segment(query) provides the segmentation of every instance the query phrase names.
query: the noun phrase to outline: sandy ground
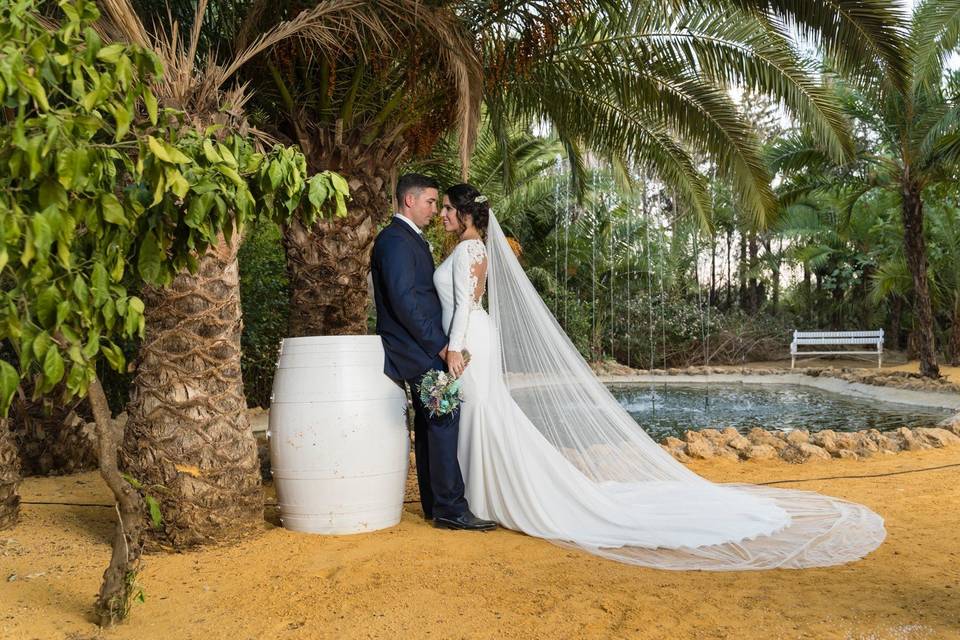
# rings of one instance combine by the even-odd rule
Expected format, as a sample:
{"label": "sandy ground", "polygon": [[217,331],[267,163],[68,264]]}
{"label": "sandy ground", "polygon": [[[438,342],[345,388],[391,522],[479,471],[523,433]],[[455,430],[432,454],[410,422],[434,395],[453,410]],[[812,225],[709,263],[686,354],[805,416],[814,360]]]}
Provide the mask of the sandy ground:
{"label": "sandy ground", "polygon": [[[263,533],[237,545],[184,554],[148,556],[142,578],[147,603],[136,605],[127,624],[101,634],[90,620],[91,605],[106,563],[113,513],[110,507],[25,504],[19,527],[0,534],[0,639],[179,639],[470,638],[816,639],[905,640],[960,637],[960,554],[956,542],[960,519],[960,448],[907,453],[860,461],[832,461],[794,466],[779,461],[758,463],[701,462],[692,468],[715,481],[758,482],[802,480],[782,485],[820,491],[867,504],[886,519],[889,539],[875,552],[860,562],[835,568],[736,573],[668,572],[626,566],[505,530],[484,534],[435,530],[424,521],[416,504],[407,504],[399,526],[359,536],[325,537],[289,532],[268,523]],[[107,491],[94,473],[60,478],[30,478],[22,486],[26,502],[109,503]]]}

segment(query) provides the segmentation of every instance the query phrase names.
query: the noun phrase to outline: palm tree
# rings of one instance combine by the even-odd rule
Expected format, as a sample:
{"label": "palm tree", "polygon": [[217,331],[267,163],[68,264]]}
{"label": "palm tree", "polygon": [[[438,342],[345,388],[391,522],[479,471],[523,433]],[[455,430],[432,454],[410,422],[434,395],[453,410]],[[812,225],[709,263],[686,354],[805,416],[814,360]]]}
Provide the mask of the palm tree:
{"label": "palm tree", "polygon": [[[241,370],[241,315],[237,252],[242,236],[242,218],[232,210],[225,231],[198,259],[195,273],[183,268],[167,286],[149,286],[141,293],[146,305],[146,334],[138,356],[120,459],[123,469],[156,494],[164,521],[161,529],[152,531],[160,543],[178,548],[234,538],[261,524],[263,503],[256,443],[247,418]],[[238,131],[270,139],[250,128],[243,110],[249,97],[243,85],[227,87],[242,64],[281,42],[294,39],[333,48],[350,26],[339,24],[338,7],[322,7],[300,13],[239,48],[231,59],[221,62],[212,55],[200,62],[201,26],[208,5],[206,0],[197,3],[192,30],[182,36],[177,22],[149,34],[128,0],[101,0],[110,21],[102,25],[108,35],[154,50],[162,60],[165,74],[153,87],[161,105],[185,112],[190,120],[184,125],[201,130],[219,124],[223,133]]]}
{"label": "palm tree", "polygon": [[15,525],[19,516],[19,501],[18,486],[20,481],[19,460],[19,454],[12,434],[8,426],[8,418],[0,418],[0,530],[6,529]]}
{"label": "palm tree", "polygon": [[948,91],[943,81],[946,54],[957,46],[960,34],[955,25],[960,9],[960,3],[955,0],[927,0],[916,7],[908,37],[907,82],[900,86],[879,78],[866,90],[845,86],[841,90],[847,112],[869,130],[875,144],[860,147],[855,163],[838,167],[822,155],[805,135],[796,136],[779,147],[775,168],[795,174],[793,190],[838,189],[844,192],[847,212],[862,198],[877,188],[897,193],[904,236],[904,254],[913,282],[914,311],[917,323],[917,343],[921,374],[928,377],[938,377],[935,337],[935,324],[929,277],[929,264],[925,224],[924,192],[939,183],[956,181],[952,170],[960,159],[960,99],[955,91]]}
{"label": "palm tree", "polygon": [[[691,210],[705,218],[710,204],[694,158],[703,153],[716,156],[721,176],[732,179],[752,217],[762,220],[775,206],[756,140],[726,91],[740,84],[780,99],[795,116],[809,124],[837,160],[852,149],[844,120],[832,97],[816,82],[814,72],[798,58],[782,25],[789,21],[816,38],[850,76],[860,78],[879,65],[892,85],[902,84],[903,71],[896,11],[880,0],[788,2],[784,0],[712,0],[708,2],[635,3],[588,0],[568,3],[473,0],[404,3],[374,3],[397,23],[391,39],[364,37],[336,50],[303,52],[293,46],[271,54],[250,70],[265,118],[281,119],[278,133],[300,142],[309,157],[349,177],[355,199],[347,219],[321,223],[309,234],[292,224],[285,232],[292,293],[291,334],[364,332],[369,247],[378,223],[389,214],[389,186],[401,163],[425,155],[447,129],[460,126],[462,156],[469,153],[479,81],[495,135],[503,141],[513,123],[548,122],[572,157],[587,149],[649,167],[691,204]],[[254,3],[255,25],[269,24],[263,7],[269,7],[270,18],[287,16],[288,4],[262,1]],[[455,54],[461,57],[460,74],[452,63]],[[469,57],[477,50],[480,67]]]}

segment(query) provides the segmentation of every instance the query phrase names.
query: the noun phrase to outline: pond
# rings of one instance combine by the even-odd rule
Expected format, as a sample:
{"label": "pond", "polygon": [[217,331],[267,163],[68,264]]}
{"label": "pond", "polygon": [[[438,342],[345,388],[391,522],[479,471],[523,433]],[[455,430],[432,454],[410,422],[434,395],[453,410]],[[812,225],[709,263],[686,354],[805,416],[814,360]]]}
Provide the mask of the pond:
{"label": "pond", "polygon": [[788,430],[803,428],[812,432],[828,429],[839,431],[856,431],[874,428],[881,430],[933,426],[952,414],[951,410],[883,402],[833,393],[799,385],[710,383],[696,384],[657,383],[652,384],[610,385],[610,390],[632,417],[658,442],[668,436],[682,437],[685,430],[734,427],[743,434],[753,427]]}

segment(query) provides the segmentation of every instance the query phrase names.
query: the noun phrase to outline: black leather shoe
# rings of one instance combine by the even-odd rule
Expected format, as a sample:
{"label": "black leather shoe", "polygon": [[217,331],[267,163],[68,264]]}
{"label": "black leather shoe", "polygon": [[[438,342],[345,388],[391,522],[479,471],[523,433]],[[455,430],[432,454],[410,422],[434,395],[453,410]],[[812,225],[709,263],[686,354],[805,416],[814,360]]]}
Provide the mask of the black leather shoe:
{"label": "black leather shoe", "polygon": [[435,527],[443,529],[465,530],[472,531],[489,531],[497,528],[497,523],[479,518],[468,511],[461,515],[453,517],[448,517],[438,516],[434,518],[434,523]]}

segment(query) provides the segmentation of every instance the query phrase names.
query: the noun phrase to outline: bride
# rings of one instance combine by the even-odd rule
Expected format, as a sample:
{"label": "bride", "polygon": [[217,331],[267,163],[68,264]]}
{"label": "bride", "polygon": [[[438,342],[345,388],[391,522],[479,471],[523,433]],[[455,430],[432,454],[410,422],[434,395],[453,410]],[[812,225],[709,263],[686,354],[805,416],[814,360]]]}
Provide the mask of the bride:
{"label": "bride", "polygon": [[[479,517],[495,520],[505,527],[623,562],[665,569],[737,570],[826,566],[857,560],[878,547],[885,535],[882,519],[866,507],[811,492],[709,482],[690,471],[653,442],[594,375],[550,313],[521,268],[484,196],[468,184],[449,187],[443,201],[442,219],[446,230],[459,236],[459,244],[435,272],[434,281],[443,307],[443,323],[449,338],[447,361],[450,372],[463,378],[458,454],[470,507]],[[489,313],[481,305],[487,288]],[[464,363],[463,352],[470,352],[469,364]]]}

